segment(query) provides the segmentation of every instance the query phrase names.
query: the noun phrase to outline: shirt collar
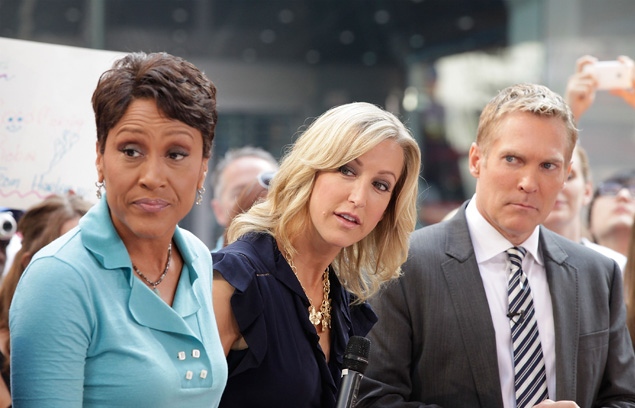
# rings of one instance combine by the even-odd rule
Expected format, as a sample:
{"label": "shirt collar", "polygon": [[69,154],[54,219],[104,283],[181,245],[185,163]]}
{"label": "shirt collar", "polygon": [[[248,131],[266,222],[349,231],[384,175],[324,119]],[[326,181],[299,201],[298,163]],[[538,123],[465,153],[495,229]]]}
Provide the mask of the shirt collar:
{"label": "shirt collar", "polygon": [[[101,199],[80,219],[79,224],[82,231],[82,241],[84,245],[95,257],[102,266],[107,269],[112,269],[127,268],[131,270],[132,264],[127,250],[114,227],[106,199],[105,192]],[[194,263],[198,256],[188,243],[183,231],[177,226],[176,226],[173,238],[185,265],[191,266]],[[198,275],[196,268],[190,267],[189,268],[192,283],[197,279]]]}
{"label": "shirt collar", "polygon": [[[468,204],[466,210],[466,219],[477,262],[480,263],[487,261],[501,254],[514,245],[510,242],[491,225],[482,215],[476,207],[476,195],[474,195]],[[527,251],[535,259],[538,264],[543,265],[543,260],[538,248],[540,233],[540,229],[537,225],[531,235],[521,244]]]}

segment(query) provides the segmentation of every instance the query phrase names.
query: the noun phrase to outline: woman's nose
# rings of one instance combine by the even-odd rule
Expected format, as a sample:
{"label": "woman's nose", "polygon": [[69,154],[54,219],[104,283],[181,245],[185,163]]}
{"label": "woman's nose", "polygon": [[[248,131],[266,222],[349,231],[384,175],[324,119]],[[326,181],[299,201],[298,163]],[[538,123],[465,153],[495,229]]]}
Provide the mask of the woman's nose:
{"label": "woman's nose", "polygon": [[141,171],[139,183],[150,189],[157,188],[163,184],[164,175],[163,168],[163,163],[161,158],[151,157],[153,156],[149,155],[144,162],[141,167],[140,171]]}
{"label": "woman's nose", "polygon": [[353,188],[349,196],[349,201],[353,203],[357,208],[361,208],[365,207],[366,201],[366,192],[362,185],[362,183],[358,181]]}

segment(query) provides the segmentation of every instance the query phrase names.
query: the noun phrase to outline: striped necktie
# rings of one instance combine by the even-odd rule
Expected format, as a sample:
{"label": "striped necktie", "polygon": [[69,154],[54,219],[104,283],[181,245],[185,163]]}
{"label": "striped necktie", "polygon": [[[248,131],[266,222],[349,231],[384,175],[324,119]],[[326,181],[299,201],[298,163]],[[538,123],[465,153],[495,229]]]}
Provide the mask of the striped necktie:
{"label": "striped necktie", "polygon": [[530,287],[527,281],[527,277],[522,269],[522,260],[526,253],[524,247],[512,247],[506,251],[511,264],[511,271],[509,279],[508,293],[509,307],[508,306],[513,347],[513,355],[515,379],[515,385],[517,408],[523,408],[532,407],[548,397],[545,367]]}

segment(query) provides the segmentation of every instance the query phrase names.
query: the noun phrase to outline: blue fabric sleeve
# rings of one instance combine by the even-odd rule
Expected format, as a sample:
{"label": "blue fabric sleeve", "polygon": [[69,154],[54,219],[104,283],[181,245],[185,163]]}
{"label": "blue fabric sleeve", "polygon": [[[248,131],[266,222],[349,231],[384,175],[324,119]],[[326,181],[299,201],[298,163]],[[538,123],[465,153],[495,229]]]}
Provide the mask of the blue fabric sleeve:
{"label": "blue fabric sleeve", "polygon": [[94,315],[91,311],[91,299],[85,283],[73,267],[53,257],[35,259],[25,272],[17,288],[10,311],[12,397],[16,407],[82,407],[84,376],[84,365],[91,338]]}

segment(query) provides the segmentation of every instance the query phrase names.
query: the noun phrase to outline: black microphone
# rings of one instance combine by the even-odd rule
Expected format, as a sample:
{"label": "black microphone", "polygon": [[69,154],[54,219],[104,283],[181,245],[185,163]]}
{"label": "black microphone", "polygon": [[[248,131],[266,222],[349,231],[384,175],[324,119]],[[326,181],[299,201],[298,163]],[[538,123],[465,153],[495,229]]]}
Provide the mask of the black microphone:
{"label": "black microphone", "polygon": [[343,359],[342,376],[336,406],[336,408],[351,408],[355,406],[357,401],[357,395],[360,383],[368,364],[371,343],[369,339],[359,336],[353,336],[349,339]]}
{"label": "black microphone", "polygon": [[516,322],[516,323],[521,321],[524,319],[525,311],[526,310],[521,310],[517,311],[509,311],[506,316],[510,319],[512,319],[516,317],[520,317],[519,318]]}

